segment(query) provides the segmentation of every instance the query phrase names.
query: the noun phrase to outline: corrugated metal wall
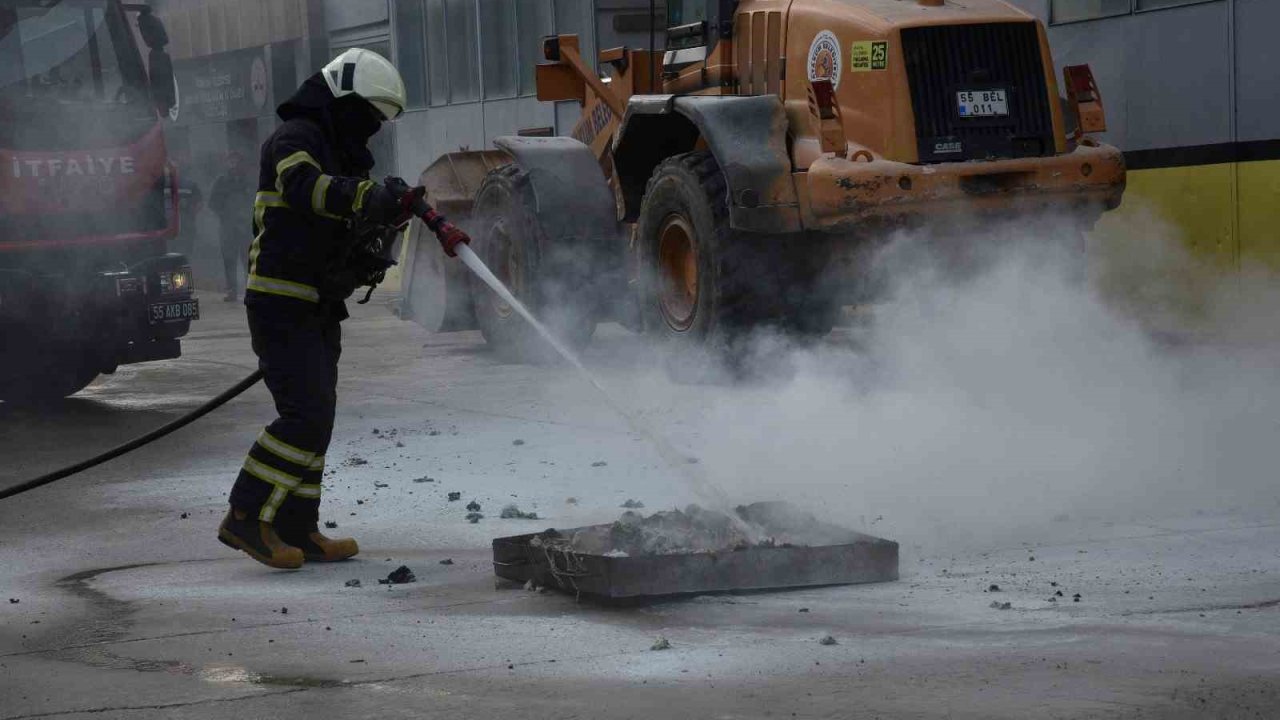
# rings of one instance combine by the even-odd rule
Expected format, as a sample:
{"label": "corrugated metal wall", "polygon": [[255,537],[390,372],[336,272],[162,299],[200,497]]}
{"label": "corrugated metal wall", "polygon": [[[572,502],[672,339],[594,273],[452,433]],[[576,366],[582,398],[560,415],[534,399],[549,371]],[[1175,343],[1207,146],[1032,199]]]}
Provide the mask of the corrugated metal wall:
{"label": "corrugated metal wall", "polygon": [[[492,147],[493,138],[504,135],[513,135],[523,128],[550,127],[561,129],[571,126],[579,111],[575,103],[564,103],[562,107],[540,102],[530,94],[500,98],[486,97],[482,72],[479,100],[436,104],[408,111],[396,124],[396,171],[407,178],[415,178],[432,162],[443,154],[464,148],[476,150]],[[577,32],[583,36],[584,50],[594,53],[596,28],[593,0],[557,0],[552,4],[555,32]],[[482,65],[489,60],[484,47],[485,37],[483,31],[477,40]],[[541,33],[533,29],[528,40],[540,43]],[[393,26],[392,37],[398,34]],[[534,0],[515,0],[522,3]]]}

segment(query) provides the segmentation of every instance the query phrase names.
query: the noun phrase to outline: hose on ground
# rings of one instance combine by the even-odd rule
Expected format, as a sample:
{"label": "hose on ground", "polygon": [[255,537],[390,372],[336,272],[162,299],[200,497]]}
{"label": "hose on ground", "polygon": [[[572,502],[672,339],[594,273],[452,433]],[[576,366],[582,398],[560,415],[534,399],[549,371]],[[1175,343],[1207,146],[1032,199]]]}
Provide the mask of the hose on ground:
{"label": "hose on ground", "polygon": [[173,433],[225,404],[246,391],[262,379],[263,375],[262,370],[257,370],[227,390],[188,413],[150,432],[83,461],[43,475],[7,488],[0,490],[0,500],[7,499],[65,478],[109,461]]}

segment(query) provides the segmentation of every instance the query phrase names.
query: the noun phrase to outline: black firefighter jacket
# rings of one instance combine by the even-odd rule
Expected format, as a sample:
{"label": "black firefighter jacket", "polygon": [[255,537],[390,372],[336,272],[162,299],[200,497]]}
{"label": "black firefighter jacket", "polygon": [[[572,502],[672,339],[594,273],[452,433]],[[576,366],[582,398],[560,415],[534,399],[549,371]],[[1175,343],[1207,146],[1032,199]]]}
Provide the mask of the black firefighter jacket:
{"label": "black firefighter jacket", "polygon": [[326,107],[333,97],[318,74],[306,82],[277,112],[284,122],[262,146],[258,191],[254,203],[254,237],[249,258],[246,303],[284,301],[341,306],[343,298],[325,290],[325,278],[332,266],[343,256],[349,233],[347,220],[359,214],[374,182],[366,178],[372,159],[365,163],[350,160],[337,141]]}

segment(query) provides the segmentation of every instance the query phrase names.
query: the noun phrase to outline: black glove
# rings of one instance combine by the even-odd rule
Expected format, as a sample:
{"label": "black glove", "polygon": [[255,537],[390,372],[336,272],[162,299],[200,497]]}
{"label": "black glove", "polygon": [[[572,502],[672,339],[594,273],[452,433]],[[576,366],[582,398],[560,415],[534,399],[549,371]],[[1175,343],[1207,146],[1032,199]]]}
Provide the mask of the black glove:
{"label": "black glove", "polygon": [[384,178],[384,186],[394,195],[400,198],[401,205],[407,217],[421,217],[429,210],[429,206],[425,203],[426,189],[422,186],[411,187],[402,178],[391,176]]}
{"label": "black glove", "polygon": [[402,202],[400,197],[383,185],[374,185],[366,194],[362,211],[362,218],[375,225],[390,226],[400,225],[407,219]]}

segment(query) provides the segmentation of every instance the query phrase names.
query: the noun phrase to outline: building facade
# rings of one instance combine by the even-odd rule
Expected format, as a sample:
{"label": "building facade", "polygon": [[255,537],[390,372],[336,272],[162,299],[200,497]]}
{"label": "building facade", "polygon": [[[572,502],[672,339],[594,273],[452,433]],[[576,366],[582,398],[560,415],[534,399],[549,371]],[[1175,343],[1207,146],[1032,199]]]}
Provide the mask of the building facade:
{"label": "building facade", "polygon": [[[493,138],[535,128],[553,134],[566,134],[578,118],[577,103],[543,104],[535,98],[534,68],[541,59],[541,39],[552,34],[577,34],[588,58],[598,49],[647,40],[648,0],[391,0],[389,4],[389,49],[404,77],[409,94],[409,111],[396,125],[396,167],[405,178],[413,178],[444,152],[490,147]],[[335,22],[334,33],[341,32],[339,23],[355,22],[353,17]]]}
{"label": "building facade", "polygon": [[[274,107],[333,55],[352,47],[365,47],[394,60],[405,78],[409,99],[408,112],[388,133],[379,133],[376,153],[381,168],[412,179],[441,154],[465,148],[477,149],[490,145],[492,138],[530,128],[548,128],[555,133],[568,130],[577,119],[577,106],[539,103],[534,96],[534,66],[541,58],[541,39],[550,34],[578,33],[588,56],[597,48],[648,43],[649,0],[155,0],[154,5],[170,29],[172,54],[179,77],[182,113],[170,140],[177,155],[200,167],[205,159],[231,150],[250,151],[275,128]],[[659,18],[665,17],[664,3],[652,3]]]}
{"label": "building facade", "polygon": [[179,87],[180,113],[167,138],[172,152],[192,179],[203,184],[211,182],[227,152],[233,150],[255,157],[259,144],[275,127],[274,108],[292,91],[303,68],[310,68],[326,54],[322,11],[318,4],[309,0],[161,0],[152,3],[166,24]]}

